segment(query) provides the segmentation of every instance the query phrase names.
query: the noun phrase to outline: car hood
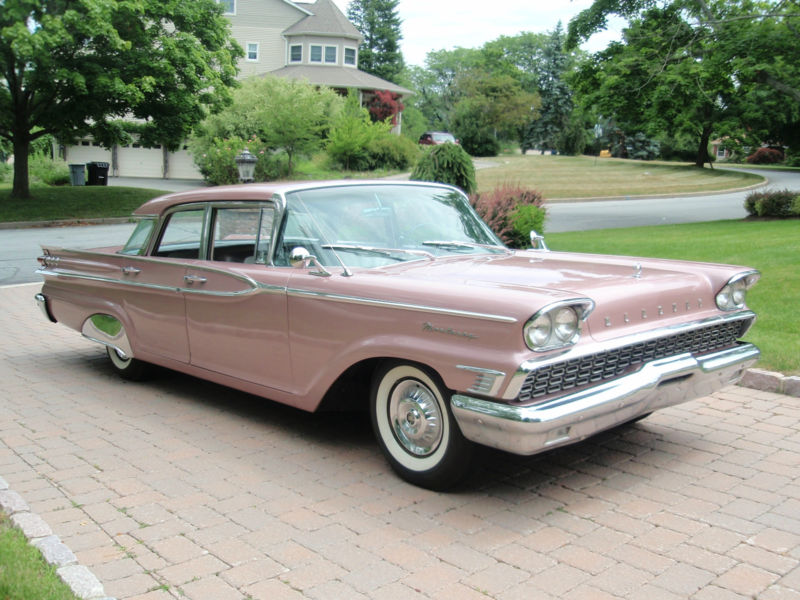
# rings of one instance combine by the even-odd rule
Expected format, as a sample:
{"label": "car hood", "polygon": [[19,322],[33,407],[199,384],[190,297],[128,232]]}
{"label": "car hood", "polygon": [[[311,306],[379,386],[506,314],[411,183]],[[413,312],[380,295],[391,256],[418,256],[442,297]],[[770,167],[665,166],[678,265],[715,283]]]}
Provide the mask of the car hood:
{"label": "car hood", "polygon": [[378,269],[384,273],[428,283],[430,291],[446,288],[449,294],[467,295],[477,302],[513,311],[515,303],[521,312],[512,316],[527,319],[536,310],[552,302],[580,298],[590,298],[596,306],[587,323],[595,337],[605,337],[610,330],[619,335],[621,330],[651,329],[659,320],[665,322],[705,316],[716,311],[715,296],[728,279],[746,268],[683,261],[537,251],[520,251],[508,255],[449,257],[428,261],[418,261]]}

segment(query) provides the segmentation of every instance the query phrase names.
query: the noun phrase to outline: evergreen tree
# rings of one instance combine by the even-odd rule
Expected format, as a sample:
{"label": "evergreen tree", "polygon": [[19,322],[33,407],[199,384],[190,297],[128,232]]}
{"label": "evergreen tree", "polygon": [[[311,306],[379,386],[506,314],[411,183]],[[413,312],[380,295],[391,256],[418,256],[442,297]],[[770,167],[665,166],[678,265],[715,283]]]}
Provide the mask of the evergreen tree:
{"label": "evergreen tree", "polygon": [[565,79],[571,62],[569,54],[564,51],[564,33],[560,22],[541,49],[540,62],[536,70],[536,86],[541,97],[541,106],[538,118],[532,121],[523,129],[521,143],[523,151],[532,148],[540,148],[544,150],[553,150],[559,148],[559,141],[564,131],[568,127],[573,110],[572,93]]}
{"label": "evergreen tree", "polygon": [[352,0],[348,7],[347,16],[363,36],[363,40],[359,50],[359,66],[361,70],[387,80],[394,81],[404,69],[404,60],[398,44],[402,38],[400,28],[401,22],[397,14],[397,6],[400,0]]}

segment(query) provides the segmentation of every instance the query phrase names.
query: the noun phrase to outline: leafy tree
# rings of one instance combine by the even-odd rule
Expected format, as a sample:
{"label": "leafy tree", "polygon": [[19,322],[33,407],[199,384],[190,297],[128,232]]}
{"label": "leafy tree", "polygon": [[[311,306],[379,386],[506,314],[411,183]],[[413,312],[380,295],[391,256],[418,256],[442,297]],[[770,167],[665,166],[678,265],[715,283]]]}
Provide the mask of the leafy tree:
{"label": "leafy tree", "polygon": [[[640,101],[667,108],[667,115],[658,115],[658,109],[649,109],[653,118],[646,130],[651,135],[657,128],[663,136],[680,138],[692,128],[698,141],[696,164],[707,160],[707,145],[703,141],[713,132],[718,137],[726,136],[731,145],[750,146],[772,141],[800,147],[800,0],[595,0],[590,8],[581,12],[569,25],[568,46],[573,46],[606,26],[608,16],[615,14],[626,18],[642,35],[626,34],[625,43],[648,53],[648,58],[636,65],[633,57],[614,49],[628,65],[612,76],[638,76],[633,72],[639,69],[638,84],[631,82],[627,92]],[[640,25],[660,14],[662,21],[671,13],[675,36]],[[599,72],[601,63],[612,58],[607,54],[595,60],[594,72]],[[633,113],[620,109],[614,115],[630,120]],[[680,104],[689,100],[689,110],[679,118]],[[656,40],[642,40],[647,35],[656,35]],[[672,103],[667,96],[676,91]],[[628,102],[620,100],[619,107]]]}
{"label": "leafy tree", "polygon": [[454,108],[463,95],[456,85],[456,81],[461,75],[483,67],[484,57],[481,51],[476,49],[457,48],[453,50],[444,50],[429,52],[426,57],[426,68],[410,67],[408,71],[411,86],[417,93],[410,99],[423,114],[433,129],[452,130],[451,122]]}
{"label": "leafy tree", "polygon": [[184,2],[177,0],[2,0],[0,14],[0,136],[12,143],[15,160],[12,197],[29,198],[28,157],[31,142],[50,133],[66,140],[89,133],[106,145],[126,138],[123,128],[111,121],[128,116],[140,121],[144,141],[155,140],[175,150],[194,125],[209,112],[222,107],[230,98],[228,87],[235,83],[235,61],[243,52],[229,36],[229,22],[222,16],[222,7],[213,0]]}
{"label": "leafy tree", "polygon": [[704,42],[709,38],[698,38],[698,31],[685,20],[683,11],[674,6],[647,9],[641,16],[632,19],[630,25],[623,33],[624,43],[614,43],[581,66],[577,81],[585,105],[594,107],[604,115],[613,116],[623,131],[636,133],[641,132],[653,137],[662,132],[691,133],[696,141],[697,150],[695,164],[699,167],[710,161],[708,146],[712,133],[721,131],[739,122],[735,100],[735,84],[726,60],[714,52],[714,48]]}
{"label": "leafy tree", "polygon": [[330,88],[313,86],[307,83],[270,76],[246,79],[233,93],[233,103],[218,114],[212,115],[198,126],[193,137],[193,151],[196,157],[207,153],[212,141],[232,138],[249,139],[255,136],[270,149],[285,152],[287,159],[287,175],[292,176],[296,155],[312,152],[321,146],[332,121],[340,111],[343,103],[342,99]]}
{"label": "leafy tree", "polygon": [[461,75],[456,83],[461,99],[454,108],[453,128],[468,153],[479,156],[496,155],[498,146],[498,138],[514,137],[521,126],[529,121],[539,105],[538,95],[523,91],[515,79],[508,75],[496,75],[476,70]]}
{"label": "leafy tree", "polygon": [[402,38],[400,26],[401,22],[397,14],[397,6],[400,0],[351,0],[346,15],[364,37],[359,49],[359,69],[389,81],[394,81],[404,69],[404,62],[399,43]]}
{"label": "leafy tree", "polygon": [[404,110],[404,105],[399,99],[401,95],[387,90],[376,90],[372,98],[368,101],[366,106],[373,121],[384,121],[391,118],[392,125],[397,125],[397,114]]}
{"label": "leafy tree", "polygon": [[337,164],[348,170],[367,170],[373,166],[371,159],[371,146],[383,136],[390,135],[391,124],[384,122],[372,122],[369,113],[366,108],[361,107],[358,96],[354,90],[350,90],[344,108],[332,124],[326,145],[326,150],[331,159]]}

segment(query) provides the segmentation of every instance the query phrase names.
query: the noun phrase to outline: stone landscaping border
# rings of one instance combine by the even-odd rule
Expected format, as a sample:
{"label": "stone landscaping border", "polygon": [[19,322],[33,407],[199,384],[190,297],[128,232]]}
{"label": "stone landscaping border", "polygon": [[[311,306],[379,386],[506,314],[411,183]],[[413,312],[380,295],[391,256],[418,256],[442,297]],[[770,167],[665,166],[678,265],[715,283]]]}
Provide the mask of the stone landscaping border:
{"label": "stone landscaping border", "polygon": [[39,516],[31,512],[29,506],[17,492],[10,490],[7,482],[0,475],[0,509],[7,514],[15,527],[21,530],[31,544],[38,549],[47,563],[54,566],[58,575],[76,596],[85,600],[116,600],[106,596],[102,584],[88,568],[79,564],[74,554]]}
{"label": "stone landscaping border", "polygon": [[739,383],[740,386],[758,390],[782,394],[793,397],[800,397],[800,376],[787,376],[777,372],[772,372],[756,368],[748,369]]}

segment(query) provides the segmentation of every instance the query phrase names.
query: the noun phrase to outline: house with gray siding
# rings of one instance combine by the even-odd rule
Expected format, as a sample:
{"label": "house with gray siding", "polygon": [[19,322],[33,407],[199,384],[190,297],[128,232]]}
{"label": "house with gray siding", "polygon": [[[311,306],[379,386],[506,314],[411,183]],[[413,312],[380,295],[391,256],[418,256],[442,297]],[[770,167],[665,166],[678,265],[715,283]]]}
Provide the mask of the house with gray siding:
{"label": "house with gray siding", "polygon": [[[238,63],[240,79],[268,74],[331,87],[343,93],[351,89],[357,90],[363,103],[376,91],[389,90],[403,97],[410,95],[411,91],[396,84],[358,70],[358,48],[363,36],[331,0],[317,0],[313,2],[295,2],[291,0],[217,0],[224,8],[225,15],[230,20],[232,36],[246,52]],[[68,163],[109,162],[111,176],[146,177],[181,179],[202,179],[187,148],[172,153],[161,147],[144,147],[137,143],[106,149],[87,138],[65,148],[61,151]],[[399,117],[395,129],[398,134],[402,122]]]}

